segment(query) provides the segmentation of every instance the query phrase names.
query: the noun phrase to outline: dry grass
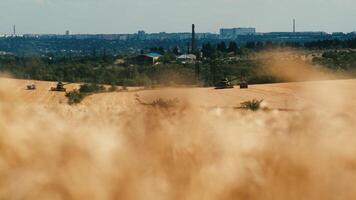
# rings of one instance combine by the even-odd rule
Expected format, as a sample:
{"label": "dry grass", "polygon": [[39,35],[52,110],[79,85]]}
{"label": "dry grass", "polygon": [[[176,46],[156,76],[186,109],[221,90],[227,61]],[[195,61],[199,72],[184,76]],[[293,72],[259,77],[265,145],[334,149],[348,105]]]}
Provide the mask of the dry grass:
{"label": "dry grass", "polygon": [[136,98],[137,101],[141,104],[146,106],[150,106],[158,108],[163,108],[167,109],[172,108],[176,108],[180,102],[178,98],[170,99],[165,99],[159,98],[150,103],[146,103],[141,101],[140,98]]}
{"label": "dry grass", "polygon": [[238,108],[240,109],[244,109],[253,111],[257,111],[260,110],[261,106],[261,103],[265,100],[261,100],[253,99],[253,100],[242,102]]}

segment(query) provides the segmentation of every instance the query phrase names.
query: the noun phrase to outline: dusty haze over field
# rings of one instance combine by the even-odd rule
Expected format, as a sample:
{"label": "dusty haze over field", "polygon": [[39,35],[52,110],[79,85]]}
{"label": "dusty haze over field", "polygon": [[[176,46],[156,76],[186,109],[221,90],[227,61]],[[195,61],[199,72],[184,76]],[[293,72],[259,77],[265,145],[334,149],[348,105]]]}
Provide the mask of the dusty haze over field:
{"label": "dusty haze over field", "polygon": [[[89,97],[81,105],[72,107],[65,104],[63,94],[48,92],[48,87],[54,83],[38,82],[39,90],[34,93],[23,90],[26,81],[6,79],[1,79],[0,90],[0,199],[153,199],[184,199],[191,200],[210,199],[273,200],[328,199],[347,200],[356,198],[355,184],[356,176],[356,141],[355,80],[314,82],[253,86],[248,90],[243,91],[238,89],[218,91],[211,89],[164,89],[148,91],[102,94]],[[234,109],[243,99],[264,98],[272,111],[248,112]],[[182,102],[179,106],[168,110],[140,105],[135,99],[139,98],[146,103],[160,97],[169,98],[178,97]],[[288,73],[289,69],[279,66],[278,71],[283,71],[287,79],[294,78],[290,74],[298,75],[299,69],[293,69],[292,73]],[[295,108],[290,112],[279,112],[277,108]],[[324,73],[315,73],[315,78],[320,78]]]}

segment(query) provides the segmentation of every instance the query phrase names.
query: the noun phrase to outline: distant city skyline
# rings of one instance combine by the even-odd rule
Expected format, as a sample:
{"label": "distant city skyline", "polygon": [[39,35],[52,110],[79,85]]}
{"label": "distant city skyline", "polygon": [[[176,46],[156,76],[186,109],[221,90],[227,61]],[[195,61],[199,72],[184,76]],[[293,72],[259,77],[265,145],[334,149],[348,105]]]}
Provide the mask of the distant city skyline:
{"label": "distant city skyline", "polygon": [[16,24],[16,34],[23,34],[31,33],[36,34],[65,34],[67,29],[72,34],[115,34],[134,33],[139,30],[143,30],[149,33],[158,32],[190,32],[191,24],[195,23],[197,32],[206,32],[219,33],[219,28],[248,27],[255,27],[258,32],[293,32],[293,19],[296,19],[296,31],[352,32],[356,30],[356,25],[354,21],[356,17],[356,1],[350,0],[232,0],[105,0],[0,0],[0,34],[13,34],[13,24]]}

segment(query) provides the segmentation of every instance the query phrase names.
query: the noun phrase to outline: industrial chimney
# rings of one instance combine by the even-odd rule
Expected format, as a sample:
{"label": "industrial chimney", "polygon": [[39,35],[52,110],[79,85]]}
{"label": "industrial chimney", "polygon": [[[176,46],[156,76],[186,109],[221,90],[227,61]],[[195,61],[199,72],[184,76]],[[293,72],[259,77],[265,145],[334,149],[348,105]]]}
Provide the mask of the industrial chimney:
{"label": "industrial chimney", "polygon": [[195,44],[196,46],[195,41],[195,26],[196,25],[192,24],[192,35],[191,48],[191,52],[194,53],[195,51]]}
{"label": "industrial chimney", "polygon": [[293,20],[293,33],[297,32],[296,31],[296,22],[294,18]]}

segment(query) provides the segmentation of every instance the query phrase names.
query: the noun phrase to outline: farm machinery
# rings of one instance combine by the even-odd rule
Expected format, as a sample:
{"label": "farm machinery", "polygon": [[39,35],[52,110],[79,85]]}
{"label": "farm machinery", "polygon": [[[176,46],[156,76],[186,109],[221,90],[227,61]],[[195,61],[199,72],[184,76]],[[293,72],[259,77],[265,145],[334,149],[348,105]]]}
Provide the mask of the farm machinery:
{"label": "farm machinery", "polygon": [[26,86],[27,90],[36,90],[36,86],[35,83],[31,83],[33,84],[29,84]]}
{"label": "farm machinery", "polygon": [[57,81],[56,87],[51,87],[50,91],[61,92],[66,92],[66,88],[64,86],[69,84],[71,83],[63,83],[59,81],[58,83]]}
{"label": "farm machinery", "polygon": [[230,81],[226,78],[224,79],[223,79],[215,85],[215,89],[230,89],[234,88],[234,86],[231,81]]}
{"label": "farm machinery", "polygon": [[[215,89],[230,89],[234,88],[234,84],[232,82],[238,79],[238,78],[230,80],[226,78],[222,80],[215,85]],[[240,89],[248,89],[249,86],[247,82],[245,81],[241,81],[239,84]]]}

